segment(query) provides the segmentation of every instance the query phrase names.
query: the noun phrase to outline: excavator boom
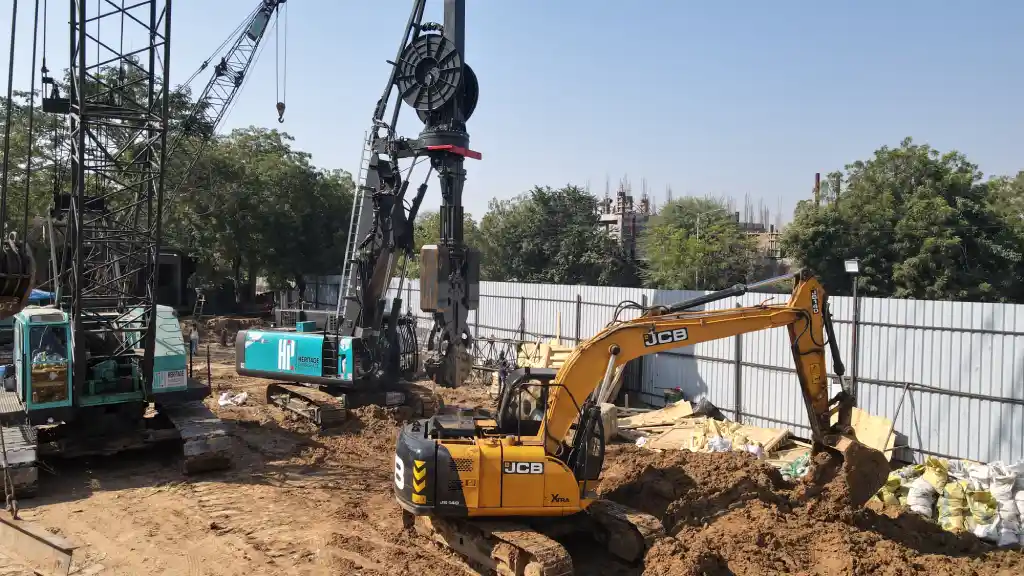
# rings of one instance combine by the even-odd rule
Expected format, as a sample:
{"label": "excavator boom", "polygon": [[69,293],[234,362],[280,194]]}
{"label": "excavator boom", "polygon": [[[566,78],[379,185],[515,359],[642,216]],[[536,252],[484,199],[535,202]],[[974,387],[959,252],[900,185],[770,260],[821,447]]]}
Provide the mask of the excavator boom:
{"label": "excavator boom", "polygon": [[[561,399],[567,395],[579,402],[589,397],[617,367],[639,357],[747,333],[778,327],[788,327],[796,372],[807,405],[812,431],[819,436],[829,427],[829,404],[824,333],[831,331],[824,288],[809,271],[770,279],[763,283],[773,283],[788,279],[796,280],[788,303],[708,311],[691,309],[697,306],[742,294],[751,288],[743,285],[667,307],[654,307],[637,319],[613,323],[575,349],[557,374],[548,407],[545,427],[546,435],[554,443],[562,442],[579,413],[573,402]],[[844,369],[834,349],[837,373],[842,375]],[[557,445],[549,443],[551,450],[557,449]]]}

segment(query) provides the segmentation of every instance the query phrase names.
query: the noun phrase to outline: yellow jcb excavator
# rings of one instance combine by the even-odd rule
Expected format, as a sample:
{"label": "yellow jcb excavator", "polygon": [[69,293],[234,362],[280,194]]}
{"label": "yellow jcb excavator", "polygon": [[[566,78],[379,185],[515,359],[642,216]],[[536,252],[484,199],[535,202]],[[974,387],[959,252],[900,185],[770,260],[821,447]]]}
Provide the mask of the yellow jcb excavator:
{"label": "yellow jcb excavator", "polygon": [[[641,356],[769,328],[788,328],[795,365],[813,433],[815,452],[828,451],[841,460],[845,481],[867,497],[853,504],[860,505],[883,484],[889,469],[886,457],[856,441],[849,423],[855,398],[845,389],[829,399],[825,347],[830,346],[836,375],[844,374],[824,288],[809,270],[745,286],[741,285],[671,305],[647,308],[638,319],[614,322],[577,348],[559,370],[523,369],[512,372],[499,398],[496,415],[470,411],[443,413],[406,424],[399,432],[394,465],[394,489],[407,525],[461,554],[479,568],[512,575],[551,576],[572,574],[572,560],[557,539],[571,532],[585,530],[622,560],[637,561],[663,532],[658,519],[597,497],[594,489],[602,469],[605,449],[600,407],[617,367]],[[753,306],[711,311],[694,311],[697,306],[739,295],[758,286],[793,279],[793,291],[787,304]],[[527,394],[539,400],[544,412],[524,410]]]}

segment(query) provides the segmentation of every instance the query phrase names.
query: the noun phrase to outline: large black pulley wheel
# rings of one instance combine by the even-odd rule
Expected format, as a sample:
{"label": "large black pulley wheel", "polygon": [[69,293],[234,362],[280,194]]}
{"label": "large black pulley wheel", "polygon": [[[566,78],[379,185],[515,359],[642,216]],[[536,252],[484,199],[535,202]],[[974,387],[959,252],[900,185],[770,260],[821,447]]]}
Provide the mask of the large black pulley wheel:
{"label": "large black pulley wheel", "polygon": [[[478,102],[479,94],[479,87],[478,80],[473,70],[468,64],[464,64],[463,68],[462,97],[461,101],[463,121],[468,121],[474,112]],[[429,119],[429,113],[418,109],[417,114],[419,118],[423,123],[427,124]]]}
{"label": "large black pulley wheel", "polygon": [[24,242],[17,242],[16,234],[12,233],[2,244],[2,255],[0,255],[0,319],[6,319],[21,311],[26,305],[31,294],[35,273],[35,262],[30,248]]}
{"label": "large black pulley wheel", "polygon": [[462,85],[463,73],[462,57],[452,44],[441,34],[424,34],[409,44],[403,51],[398,63],[397,85],[403,98],[407,104],[418,111],[429,112],[435,111],[450,102]]}

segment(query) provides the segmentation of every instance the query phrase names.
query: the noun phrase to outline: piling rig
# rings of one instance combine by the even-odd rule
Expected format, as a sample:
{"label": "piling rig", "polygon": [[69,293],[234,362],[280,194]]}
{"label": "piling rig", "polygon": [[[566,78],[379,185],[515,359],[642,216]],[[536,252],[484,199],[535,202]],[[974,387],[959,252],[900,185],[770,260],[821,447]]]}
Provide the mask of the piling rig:
{"label": "piling rig", "polygon": [[[465,29],[465,0],[444,0],[444,23],[423,22],[426,0],[415,0],[384,91],[376,105],[360,164],[337,309],[321,329],[301,318],[294,329],[244,330],[236,334],[236,367],[238,374],[280,381],[267,387],[267,400],[326,427],[344,418],[347,408],[369,404],[408,405],[421,414],[430,414],[435,404],[428,394],[414,390],[403,380],[419,370],[419,348],[414,315],[401,312],[401,289],[414,248],[413,224],[426,192],[431,173],[437,172],[441,194],[439,243],[421,248],[420,308],[434,316],[423,367],[434,382],[450,388],[463,382],[471,370],[471,337],[467,325],[468,311],[476,308],[479,300],[479,253],[464,243],[462,195],[465,178],[464,159],[481,159],[481,154],[470,150],[466,124],[478,102],[479,88],[476,76],[464,59]],[[414,111],[424,126],[416,138],[398,136],[397,123],[403,102]],[[408,201],[413,166],[427,160],[429,171]],[[396,298],[386,298],[394,277],[399,279]],[[404,171],[399,161],[409,163]]]}

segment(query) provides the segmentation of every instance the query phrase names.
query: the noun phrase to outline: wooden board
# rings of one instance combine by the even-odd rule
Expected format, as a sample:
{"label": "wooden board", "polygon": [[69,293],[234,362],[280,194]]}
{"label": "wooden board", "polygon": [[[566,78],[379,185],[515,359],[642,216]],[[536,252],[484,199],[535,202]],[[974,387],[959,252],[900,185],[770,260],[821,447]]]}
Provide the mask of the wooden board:
{"label": "wooden board", "polygon": [[675,424],[680,420],[692,415],[693,411],[692,405],[689,402],[682,400],[664,408],[626,418],[619,419],[618,426],[621,429],[632,429],[636,428]]}
{"label": "wooden board", "polygon": [[646,444],[648,448],[671,450],[686,449],[700,451],[705,449],[709,437],[720,436],[732,439],[742,436],[746,438],[748,443],[760,443],[766,453],[772,450],[788,437],[789,430],[762,428],[725,422],[720,422],[702,417],[685,419],[659,435]]}
{"label": "wooden board", "polygon": [[[858,441],[869,447],[883,452],[887,458],[891,460],[896,442],[895,430],[890,436],[889,432],[893,425],[890,419],[880,416],[873,415],[859,408],[853,408],[851,414],[851,425]],[[833,415],[832,420],[833,425],[837,420],[838,415]]]}

